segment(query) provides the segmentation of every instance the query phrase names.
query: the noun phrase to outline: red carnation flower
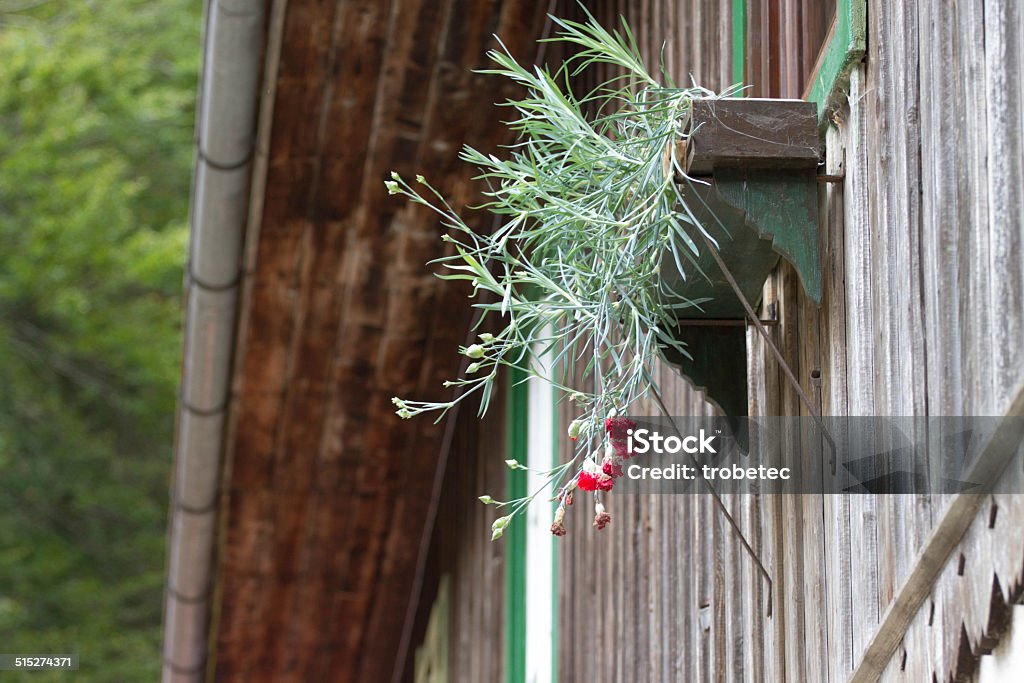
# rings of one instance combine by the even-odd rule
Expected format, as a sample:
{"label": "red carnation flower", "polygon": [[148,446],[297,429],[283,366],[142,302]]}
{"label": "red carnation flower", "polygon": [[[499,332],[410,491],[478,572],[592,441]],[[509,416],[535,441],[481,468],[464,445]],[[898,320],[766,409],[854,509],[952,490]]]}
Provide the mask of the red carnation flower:
{"label": "red carnation flower", "polygon": [[602,466],[602,470],[605,475],[615,478],[623,476],[622,466],[613,460],[606,457],[603,462]]}
{"label": "red carnation flower", "polygon": [[616,456],[621,459],[626,460],[633,457],[634,453],[630,449],[627,440],[617,440],[613,439],[611,443],[615,451]]}
{"label": "red carnation flower", "polygon": [[580,471],[577,481],[579,489],[585,491],[611,491],[614,484],[613,478],[609,475],[602,472],[596,474],[584,471]]}
{"label": "red carnation flower", "polygon": [[606,431],[612,440],[625,440],[628,436],[628,430],[636,429],[637,425],[633,420],[623,417],[608,417],[605,422]]}
{"label": "red carnation flower", "polygon": [[597,475],[581,469],[577,479],[577,484],[579,489],[585,491],[596,491],[598,488],[598,479]]}

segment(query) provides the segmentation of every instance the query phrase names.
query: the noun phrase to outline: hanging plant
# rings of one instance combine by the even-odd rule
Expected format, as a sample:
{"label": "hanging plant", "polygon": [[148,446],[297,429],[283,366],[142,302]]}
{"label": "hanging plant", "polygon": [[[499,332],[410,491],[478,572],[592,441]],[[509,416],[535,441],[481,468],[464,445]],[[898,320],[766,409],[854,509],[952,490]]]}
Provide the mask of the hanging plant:
{"label": "hanging plant", "polygon": [[[583,364],[584,385],[572,387],[557,379],[555,385],[573,402],[578,414],[567,429],[575,444],[573,459],[543,474],[547,484],[519,500],[499,501],[483,495],[481,501],[509,510],[494,522],[492,538],[499,538],[512,518],[537,497],[553,495],[559,502],[551,532],[564,535],[563,517],[577,489],[595,493],[595,526],[601,530],[611,519],[598,496],[611,490],[630,454],[627,445],[630,406],[656,389],[653,367],[665,349],[689,355],[672,334],[681,311],[704,302],[688,300],[663,283],[663,261],[671,259],[681,278],[700,274],[695,262],[708,234],[688,206],[676,183],[685,173],[675,151],[687,131],[692,100],[716,96],[703,88],[681,88],[659,81],[646,69],[628,24],[610,33],[589,16],[585,23],[552,18],[559,31],[551,40],[565,42],[576,52],[555,71],[523,67],[505,51],[489,52],[496,67],[485,72],[511,79],[525,90],[525,97],[506,103],[518,116],[508,124],[518,137],[505,159],[466,147],[460,157],[480,170],[479,178],[487,184],[483,208],[501,219],[493,233],[475,232],[421,175],[411,184],[394,172],[387,189],[434,210],[449,231],[442,239],[453,244],[454,254],[436,260],[447,270],[440,279],[469,281],[482,326],[492,315],[501,317],[500,332],[479,334],[479,341],[459,350],[471,360],[462,378],[444,384],[459,389],[457,397],[445,404],[393,398],[399,417],[408,418],[432,411],[439,421],[455,404],[478,395],[480,416],[487,412],[501,365],[535,374],[530,355],[542,355],[558,379],[572,376],[571,369]],[[621,75],[578,97],[568,85],[581,71],[602,67]],[[506,461],[512,469],[526,469],[517,461]]]}

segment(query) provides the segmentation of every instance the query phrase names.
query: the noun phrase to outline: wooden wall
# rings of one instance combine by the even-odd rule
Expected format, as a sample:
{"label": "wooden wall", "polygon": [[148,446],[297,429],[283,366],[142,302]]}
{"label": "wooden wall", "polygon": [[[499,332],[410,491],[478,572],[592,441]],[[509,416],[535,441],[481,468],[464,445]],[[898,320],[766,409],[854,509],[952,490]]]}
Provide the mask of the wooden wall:
{"label": "wooden wall", "polygon": [[[558,676],[561,681],[711,681],[713,672],[721,672],[724,680],[748,680],[744,660],[763,666],[763,653],[746,652],[738,643],[762,643],[762,636],[740,631],[760,625],[761,619],[725,618],[736,605],[725,599],[728,592],[739,599],[745,566],[739,559],[739,547],[726,532],[724,518],[714,515],[708,497],[610,495],[605,499],[613,518],[611,526],[599,533],[592,526],[594,512],[590,496],[580,495],[566,517],[568,533],[559,543]],[[648,65],[655,64],[663,44],[667,68],[678,84],[688,84],[688,75],[705,88],[720,89],[732,84],[730,3],[653,1],[601,3],[593,11],[606,27],[624,15],[635,33]],[[677,415],[711,415],[711,409],[671,368],[663,367],[658,372],[666,404]],[[757,594],[749,594],[746,601],[756,614],[762,601]],[[571,444],[564,440],[562,458],[570,457]],[[573,416],[563,409],[561,417],[564,426]],[[591,86],[604,77],[591,74]]]}
{"label": "wooden wall", "polygon": [[[916,3],[868,3],[868,58],[852,73],[847,104],[834,114],[827,132],[826,172],[845,176],[845,183],[825,185],[821,196],[825,301],[819,309],[804,299],[792,269],[783,265],[765,286],[763,304],[776,303],[781,323],[771,334],[822,413],[837,415],[1003,415],[1020,390],[1024,377],[1021,146],[1021,11],[1013,2]],[[561,548],[560,680],[692,680],[845,681],[860,659],[950,501],[943,496],[727,496],[724,501],[772,577],[772,611],[768,616],[768,587],[709,496],[608,496],[613,525],[599,535],[590,525],[590,510],[572,509],[572,527]],[[958,550],[953,552],[884,676],[893,680],[940,680],[968,670],[998,627],[999,604],[1019,596],[1024,521],[1015,497],[991,497]],[[717,89],[731,82],[728,3],[650,2],[616,4],[636,31],[650,62],[664,40],[673,74],[692,73],[698,83]],[[752,415],[807,415],[754,330],[749,330],[749,375]],[[671,369],[663,368],[660,378],[670,409],[678,415],[705,414],[709,410]],[[994,504],[1004,516],[992,530],[980,521]],[[999,599],[993,597],[993,574],[999,575]],[[967,567],[958,573],[961,551]]]}
{"label": "wooden wall", "polygon": [[[1022,61],[1023,12],[1013,0],[897,3],[868,2],[868,56],[851,74],[848,96],[827,127],[825,171],[846,178],[821,190],[825,302],[818,308],[804,298],[792,269],[783,264],[766,285],[762,305],[775,304],[781,323],[771,331],[807,392],[825,415],[1001,415],[1021,408],[1020,392],[1024,377],[1024,225]],[[895,598],[903,599],[922,550],[954,501],[948,496],[724,496],[727,506],[772,578],[769,586],[710,496],[612,496],[607,501],[613,524],[600,534],[591,526],[592,510],[581,499],[570,511],[559,554],[559,681],[846,681],[861,662]],[[878,667],[885,680],[928,681],[966,676],[999,631],[1002,604],[1020,598],[1024,559],[1024,509],[1017,496],[995,495],[977,503],[965,536],[952,552],[940,557],[920,608],[915,607],[902,640]],[[678,82],[691,73],[698,84],[717,89],[731,84],[731,3],[694,0],[590,3],[605,26],[626,15],[650,63],[662,49]],[[473,519],[451,551],[475,567],[473,579],[453,583],[467,613],[500,593],[493,563],[498,551],[485,542],[487,514],[480,507],[462,513]],[[752,416],[807,414],[754,330],[749,330],[748,373]],[[677,415],[710,415],[710,407],[669,367],[658,374],[669,408]],[[500,670],[500,635],[479,630],[490,664],[468,664],[453,681]],[[575,3],[562,2],[558,13],[572,17]],[[477,615],[478,628],[494,617]],[[1022,476],[1019,453],[1013,477]]]}
{"label": "wooden wall", "polygon": [[501,456],[505,442],[504,416],[505,408],[504,392],[496,392],[488,414],[483,420],[476,419],[476,405],[462,406],[452,442],[429,555],[423,593],[420,597],[413,647],[408,654],[406,678],[411,681],[414,646],[422,642],[440,578],[447,574],[452,590],[449,597],[448,673],[450,681],[503,681],[505,566],[506,543],[490,541],[493,508],[483,506],[476,497],[487,493],[497,499],[504,499],[507,468]]}

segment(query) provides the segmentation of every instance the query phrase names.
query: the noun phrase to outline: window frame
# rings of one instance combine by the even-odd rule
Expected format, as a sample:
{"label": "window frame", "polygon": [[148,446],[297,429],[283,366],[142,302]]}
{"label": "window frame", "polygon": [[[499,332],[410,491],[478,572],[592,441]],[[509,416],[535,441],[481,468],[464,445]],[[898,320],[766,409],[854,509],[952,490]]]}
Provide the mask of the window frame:
{"label": "window frame", "polygon": [[[557,657],[558,549],[555,537],[550,534],[550,521],[555,505],[546,506],[538,501],[511,521],[503,537],[505,548],[505,683],[526,683],[537,678],[539,669],[550,672],[550,680],[557,680]],[[548,469],[557,462],[557,405],[555,389],[540,377],[532,377],[522,370],[511,368],[507,373],[506,458],[514,459],[527,466],[535,465]],[[550,569],[541,573],[550,575],[550,612],[532,613],[529,586],[536,585],[535,576],[539,565],[530,563],[529,550],[540,538],[550,544]],[[523,497],[538,484],[535,474],[516,468],[507,473],[507,500]],[[533,633],[539,628],[530,621],[550,624],[550,645],[539,648],[541,657],[549,651],[550,665],[545,665],[527,639],[527,633]],[[544,431],[551,430],[544,447],[545,435],[538,432],[536,403],[543,403],[543,408],[550,413],[541,420]],[[545,450],[545,462],[537,462],[537,451]],[[537,401],[541,392],[547,392],[544,401]],[[536,372],[545,372],[544,368],[534,367]],[[541,670],[540,679],[547,678]],[[540,560],[548,560],[547,553]]]}
{"label": "window frame", "polygon": [[[864,57],[866,49],[866,0],[837,0],[835,16],[826,34],[813,68],[802,88],[801,98],[818,104],[819,119],[823,122],[827,113],[836,106],[838,95],[845,90],[851,69]],[[753,0],[733,0],[732,11],[732,41],[733,81],[748,83],[755,69],[763,73],[770,70],[770,66],[750,64],[750,35],[748,24],[752,20],[750,4]],[[780,72],[779,81],[784,77]]]}

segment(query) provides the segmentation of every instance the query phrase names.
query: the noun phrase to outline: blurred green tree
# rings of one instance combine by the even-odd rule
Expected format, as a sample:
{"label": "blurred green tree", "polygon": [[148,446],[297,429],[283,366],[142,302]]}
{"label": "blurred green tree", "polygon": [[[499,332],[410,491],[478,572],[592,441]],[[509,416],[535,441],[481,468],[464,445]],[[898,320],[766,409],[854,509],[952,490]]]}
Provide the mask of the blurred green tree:
{"label": "blurred green tree", "polygon": [[[180,346],[180,310],[202,4],[200,0],[56,0],[34,4],[0,0],[0,501],[0,653],[78,652],[82,663],[76,681],[154,681],[158,676],[167,494]],[[66,680],[65,674],[31,673],[31,681]]]}

